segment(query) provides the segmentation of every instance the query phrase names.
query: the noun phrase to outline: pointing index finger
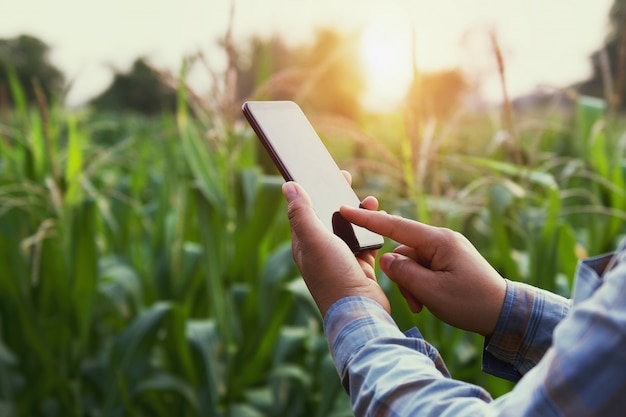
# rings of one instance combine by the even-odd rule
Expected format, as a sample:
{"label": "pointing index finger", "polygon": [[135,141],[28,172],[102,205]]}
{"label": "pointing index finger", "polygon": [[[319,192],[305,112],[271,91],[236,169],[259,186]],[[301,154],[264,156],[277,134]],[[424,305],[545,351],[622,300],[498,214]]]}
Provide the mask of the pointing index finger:
{"label": "pointing index finger", "polygon": [[340,210],[343,217],[350,222],[392,239],[397,242],[414,248],[421,252],[425,251],[430,252],[434,252],[439,240],[440,234],[439,228],[414,221],[379,211],[372,211],[343,206]]}

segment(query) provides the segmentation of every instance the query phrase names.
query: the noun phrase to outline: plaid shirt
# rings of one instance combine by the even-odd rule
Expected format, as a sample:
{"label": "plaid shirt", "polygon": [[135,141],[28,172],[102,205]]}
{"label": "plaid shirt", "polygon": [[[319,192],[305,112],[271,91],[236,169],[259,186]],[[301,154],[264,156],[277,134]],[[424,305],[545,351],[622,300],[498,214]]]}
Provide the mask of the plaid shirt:
{"label": "plaid shirt", "polygon": [[524,284],[507,281],[507,294],[495,332],[485,343],[483,370],[519,382],[511,392],[495,400],[481,387],[452,379],[436,349],[427,343],[415,328],[405,334],[400,331],[390,316],[374,301],[360,297],[348,297],[334,304],[325,316],[325,329],[331,351],[344,387],[350,396],[354,414],[358,416],[599,416],[626,416],[626,249],[624,243],[617,254],[581,261],[578,267],[573,302]]}

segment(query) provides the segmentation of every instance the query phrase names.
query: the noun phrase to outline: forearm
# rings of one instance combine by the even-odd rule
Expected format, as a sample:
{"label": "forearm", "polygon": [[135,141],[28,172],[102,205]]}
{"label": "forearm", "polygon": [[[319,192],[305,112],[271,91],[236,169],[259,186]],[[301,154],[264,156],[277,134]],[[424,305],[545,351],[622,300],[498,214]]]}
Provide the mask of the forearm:
{"label": "forearm", "polygon": [[[597,302],[576,310],[565,319],[554,335],[555,343],[532,373],[527,374],[511,393],[492,401],[488,393],[479,387],[451,379],[436,350],[417,335],[406,336],[397,327],[389,315],[373,301],[359,297],[343,299],[333,305],[326,315],[325,328],[331,350],[344,386],[350,396],[354,414],[358,416],[398,416],[409,415],[454,417],[485,416],[515,416],[526,417],[541,415],[568,416],[596,415],[621,416],[626,405],[622,393],[626,384],[623,369],[623,355],[619,348],[624,342],[624,290],[626,280],[622,280],[598,294]],[[626,277],[626,266],[621,274]]]}
{"label": "forearm", "polygon": [[[483,415],[492,397],[480,387],[449,378],[438,370],[429,356],[422,352],[426,343],[418,343],[413,339],[402,338],[398,339],[389,339],[379,338],[367,343],[348,363],[343,373],[344,386],[348,387],[354,414],[360,416],[396,415],[447,416],[460,417],[474,415]],[[377,364],[372,368],[373,359]]]}
{"label": "forearm", "polygon": [[451,379],[436,349],[419,337],[408,337],[399,330],[389,315],[372,301],[363,298],[355,297],[341,301],[329,309],[325,322],[327,337],[344,387],[350,396],[354,414],[359,416],[380,415],[426,415],[449,416],[482,415],[492,398],[480,387]]}

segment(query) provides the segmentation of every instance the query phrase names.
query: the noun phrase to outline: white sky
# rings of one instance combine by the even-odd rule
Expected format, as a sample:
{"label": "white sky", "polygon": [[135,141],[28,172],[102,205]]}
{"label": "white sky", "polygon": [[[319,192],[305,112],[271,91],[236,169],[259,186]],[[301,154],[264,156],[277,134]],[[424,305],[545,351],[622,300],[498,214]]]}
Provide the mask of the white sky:
{"label": "white sky", "polygon": [[[419,64],[428,69],[458,66],[484,81],[485,95],[497,97],[494,61],[487,42],[489,30],[495,30],[505,53],[510,88],[514,95],[528,91],[540,83],[559,87],[586,78],[590,70],[588,57],[601,43],[606,34],[608,10],[613,0],[289,0],[236,0],[234,31],[235,39],[242,42],[252,35],[278,33],[293,44],[310,41],[315,29],[324,26],[347,31],[362,29],[376,38],[386,40],[385,65],[378,67],[370,60],[372,87],[368,99],[370,103],[391,104],[410,72],[410,29],[415,28]],[[212,67],[219,71],[224,66],[224,58],[215,40],[226,32],[231,0],[111,0],[107,1],[81,0],[0,0],[0,37],[5,38],[27,33],[39,37],[52,47],[52,60],[73,82],[68,104],[79,104],[106,88],[112,77],[109,66],[126,70],[137,56],[148,56],[154,65],[177,72],[183,55],[202,49],[206,52]],[[197,76],[198,86],[202,85],[202,76]]]}

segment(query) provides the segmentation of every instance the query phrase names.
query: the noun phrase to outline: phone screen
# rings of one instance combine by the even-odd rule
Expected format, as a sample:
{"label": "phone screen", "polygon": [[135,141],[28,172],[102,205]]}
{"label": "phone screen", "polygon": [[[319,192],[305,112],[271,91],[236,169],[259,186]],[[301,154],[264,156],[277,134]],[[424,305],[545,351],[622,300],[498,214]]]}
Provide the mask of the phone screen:
{"label": "phone screen", "polygon": [[292,101],[250,101],[243,104],[244,114],[285,179],[299,183],[310,195],[315,211],[326,227],[343,239],[354,252],[378,248],[384,243],[382,236],[360,227],[353,225],[343,219],[337,212],[342,204],[358,208],[360,201],[344,177],[339,168],[299,106]]}

